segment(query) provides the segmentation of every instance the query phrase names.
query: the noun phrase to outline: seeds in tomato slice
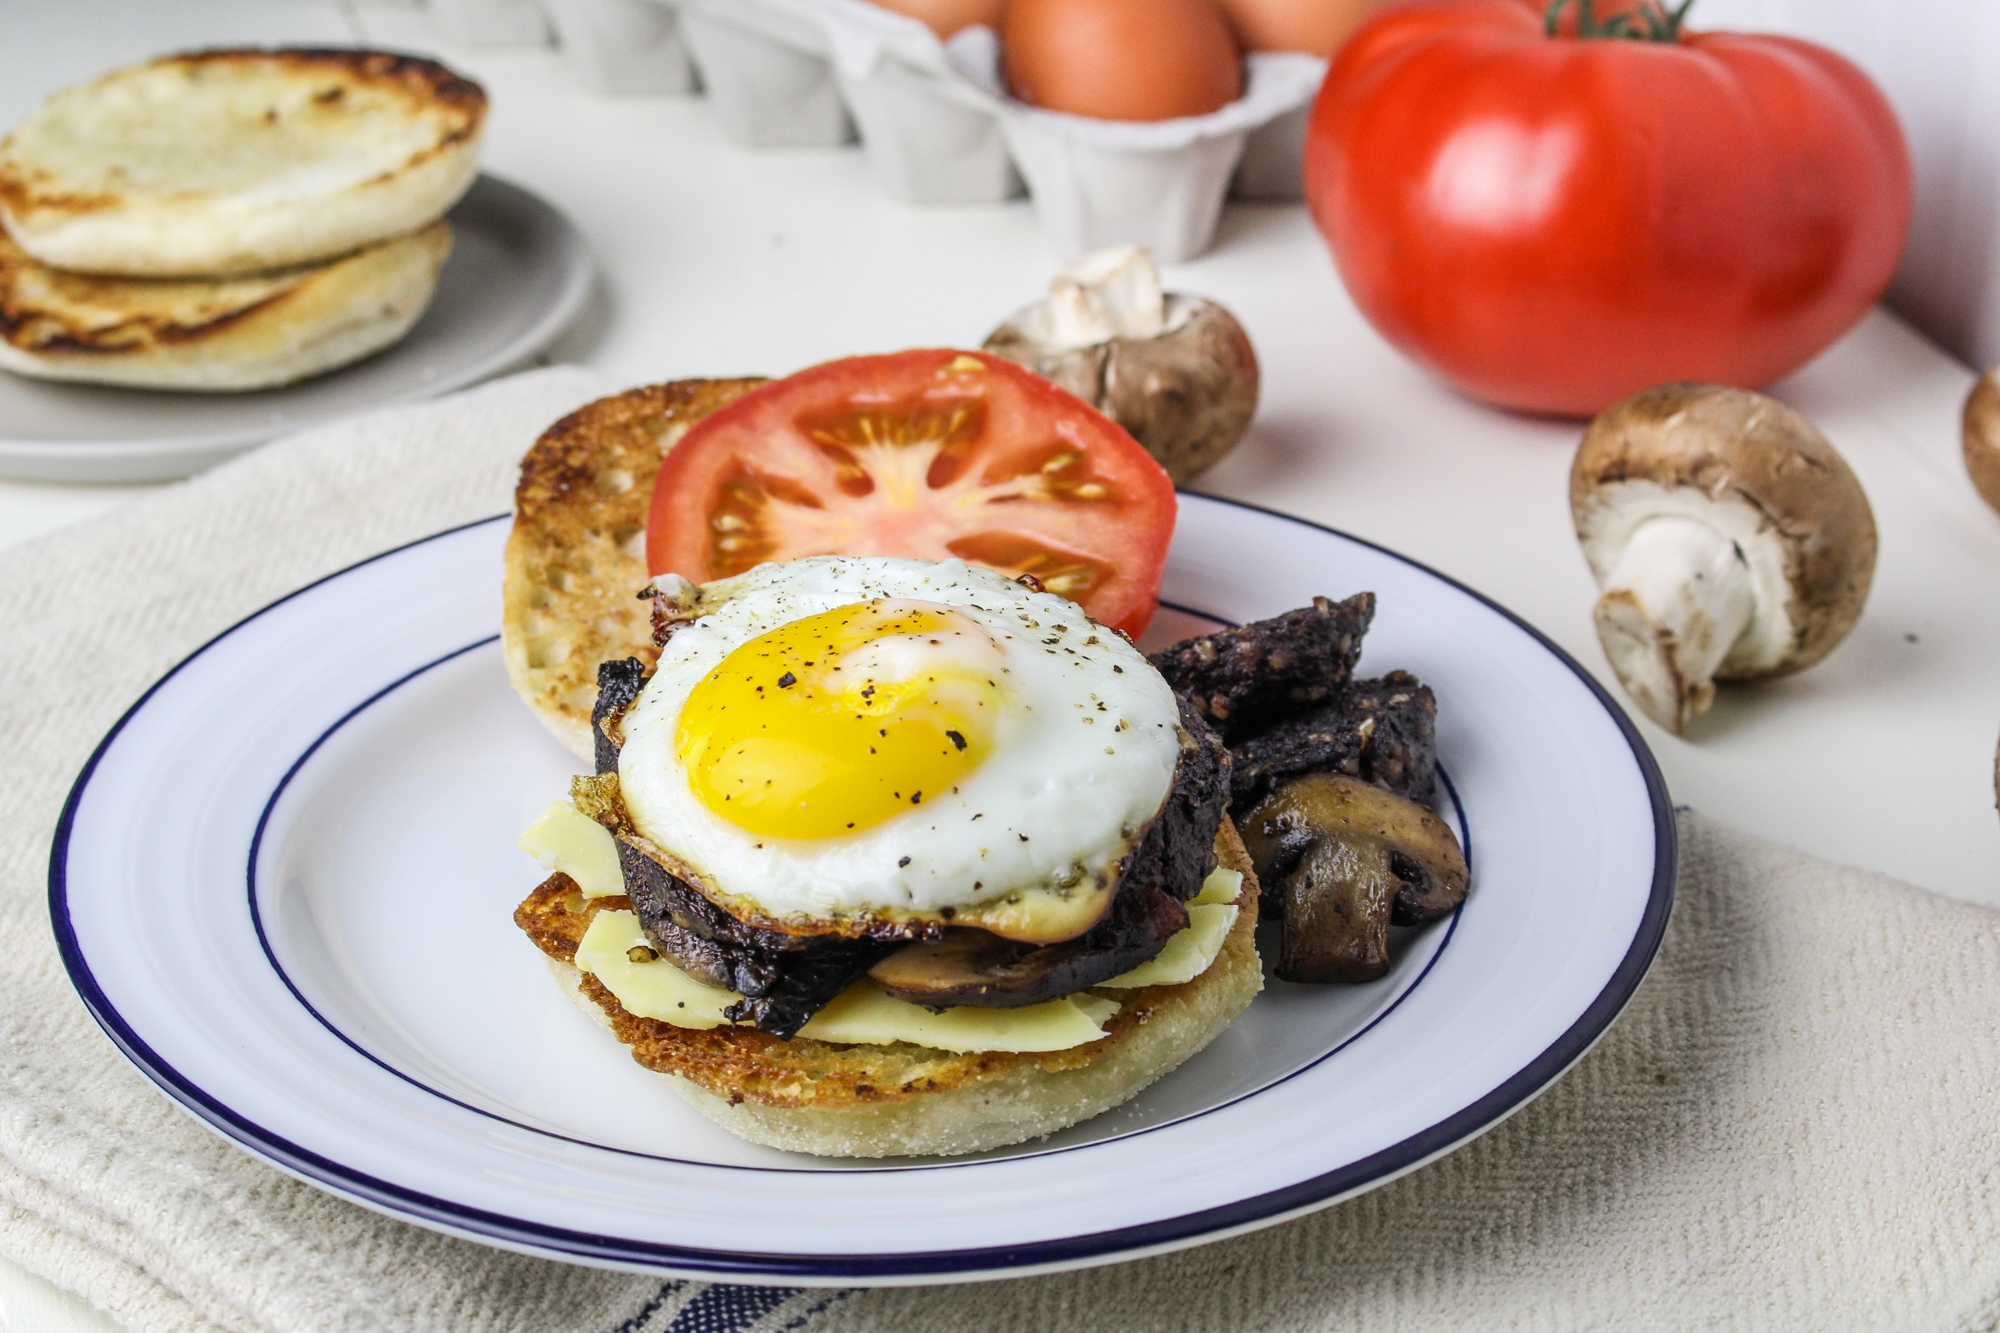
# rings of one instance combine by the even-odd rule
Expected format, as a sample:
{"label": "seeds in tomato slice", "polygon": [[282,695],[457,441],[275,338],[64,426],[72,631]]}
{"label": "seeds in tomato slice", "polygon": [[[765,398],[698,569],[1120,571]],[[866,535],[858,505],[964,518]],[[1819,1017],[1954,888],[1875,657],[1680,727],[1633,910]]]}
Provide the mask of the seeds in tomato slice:
{"label": "seeds in tomato slice", "polygon": [[1103,581],[1107,571],[1102,564],[1067,552],[1063,552],[1018,533],[989,531],[956,538],[946,544],[951,553],[972,563],[988,566],[1017,577],[1022,574],[1033,575],[1045,590],[1080,602]]}
{"label": "seeds in tomato slice", "polygon": [[[1052,591],[1079,600],[1105,580],[1103,563],[1042,536],[1014,530],[1005,521],[1005,506],[1118,502],[1117,487],[1091,469],[1086,452],[1057,438],[993,456],[976,472],[969,466],[986,433],[987,409],[983,398],[948,399],[930,392],[877,408],[851,408],[796,423],[817,461],[830,471],[832,486],[819,489],[772,466],[773,457],[738,458],[724,474],[710,519],[709,566],[718,578],[740,573],[764,561],[834,549],[855,553],[906,553],[914,544],[1016,574],[1032,573]],[[969,513],[1000,508],[991,527],[964,534]]]}

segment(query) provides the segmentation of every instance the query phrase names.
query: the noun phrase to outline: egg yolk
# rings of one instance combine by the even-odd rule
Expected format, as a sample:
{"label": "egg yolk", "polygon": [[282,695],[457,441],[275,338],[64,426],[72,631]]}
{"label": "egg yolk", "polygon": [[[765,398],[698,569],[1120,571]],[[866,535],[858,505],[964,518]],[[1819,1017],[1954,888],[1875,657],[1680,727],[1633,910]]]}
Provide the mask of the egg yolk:
{"label": "egg yolk", "polygon": [[712,813],[753,834],[800,839],[835,838],[866,829],[946,793],[990,754],[1002,699],[1002,650],[984,628],[961,611],[944,605],[895,599],[846,606],[786,624],[738,646],[688,693],[676,732],[676,751],[695,795]]}

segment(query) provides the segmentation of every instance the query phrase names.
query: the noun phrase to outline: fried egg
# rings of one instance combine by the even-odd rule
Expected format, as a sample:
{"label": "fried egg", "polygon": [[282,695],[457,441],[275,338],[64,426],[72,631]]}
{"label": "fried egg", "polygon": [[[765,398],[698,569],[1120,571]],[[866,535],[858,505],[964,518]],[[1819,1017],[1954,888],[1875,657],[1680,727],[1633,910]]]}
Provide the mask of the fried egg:
{"label": "fried egg", "polygon": [[1090,620],[1075,604],[966,563],[867,557],[818,557],[760,567],[701,588],[696,618],[672,635],[647,686],[624,717],[618,778],[635,829],[707,896],[741,919],[808,929],[858,929],[870,922],[950,921],[1037,943],[1073,937],[1095,921],[1115,888],[1119,864],[1168,797],[1181,747],[1177,706],[1167,683],[1124,638]]}

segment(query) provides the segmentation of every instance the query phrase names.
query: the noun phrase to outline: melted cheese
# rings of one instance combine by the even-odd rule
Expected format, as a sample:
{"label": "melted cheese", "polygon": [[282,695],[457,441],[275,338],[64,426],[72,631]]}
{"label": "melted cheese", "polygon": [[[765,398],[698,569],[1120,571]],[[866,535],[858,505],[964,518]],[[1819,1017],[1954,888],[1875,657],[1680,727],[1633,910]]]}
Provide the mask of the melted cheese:
{"label": "melted cheese", "polygon": [[1005,939],[1042,944],[1060,942],[1076,937],[1097,923],[1105,913],[1116,885],[1103,888],[1078,884],[1073,890],[1065,891],[1039,887],[1027,889],[995,901],[960,910],[953,924],[982,928]]}
{"label": "melted cheese", "polygon": [[889,995],[864,979],[841,993],[802,1028],[800,1035],[830,1042],[877,1045],[900,1041],[956,1052],[1037,1052],[1063,1050],[1105,1037],[1102,1025],[1121,1008],[1117,1002],[1083,993],[1036,1005],[1014,1008],[959,1006],[936,1012]]}
{"label": "melted cheese", "polygon": [[518,845],[547,869],[569,875],[586,897],[616,896],[626,893],[615,842],[610,832],[578,810],[567,798],[551,804],[519,837]]}
{"label": "melted cheese", "polygon": [[634,961],[635,949],[642,959],[653,952],[636,913],[609,910],[596,912],[575,953],[576,967],[597,977],[629,1013],[692,1029],[706,1029],[729,1024],[722,1011],[742,998],[738,993],[702,984],[657,954],[648,961]]}

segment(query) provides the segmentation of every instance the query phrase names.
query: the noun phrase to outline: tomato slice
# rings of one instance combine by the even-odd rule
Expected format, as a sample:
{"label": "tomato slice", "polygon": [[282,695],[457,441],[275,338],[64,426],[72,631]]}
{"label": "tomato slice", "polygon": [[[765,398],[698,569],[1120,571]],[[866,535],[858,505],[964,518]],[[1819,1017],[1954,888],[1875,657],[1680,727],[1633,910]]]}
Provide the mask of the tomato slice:
{"label": "tomato slice", "polygon": [[831,361],[756,389],[697,424],[664,458],[652,495],[646,542],[650,572],[676,572],[698,583],[734,575],[762,562],[825,554],[967,559],[1014,576],[1026,573],[1079,604],[1098,621],[1138,637],[1152,617],[1176,514],[1173,485],[1164,471],[1125,430],[1077,398],[1012,363],[983,353],[931,349]]}

